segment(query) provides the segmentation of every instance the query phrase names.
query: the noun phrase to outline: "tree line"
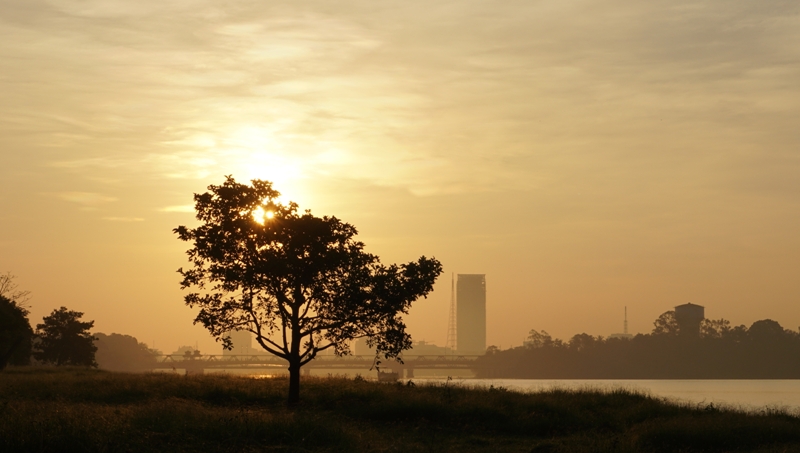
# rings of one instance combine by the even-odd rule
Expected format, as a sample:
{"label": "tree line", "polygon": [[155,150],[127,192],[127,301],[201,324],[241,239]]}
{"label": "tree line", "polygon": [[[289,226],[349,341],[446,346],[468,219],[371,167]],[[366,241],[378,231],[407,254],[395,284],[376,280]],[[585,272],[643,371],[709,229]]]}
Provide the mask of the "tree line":
{"label": "tree line", "polygon": [[22,366],[29,365],[33,362],[46,365],[99,367],[117,371],[145,371],[151,369],[156,360],[155,351],[151,350],[131,336],[113,333],[109,335],[90,332],[94,325],[94,321],[82,321],[83,313],[62,307],[54,310],[33,328],[28,320],[30,312],[28,308],[29,292],[19,290],[11,273],[0,275],[0,372],[9,365]]}
{"label": "tree line", "polygon": [[800,379],[800,332],[783,328],[778,322],[768,319],[756,321],[750,326],[733,326],[725,319],[712,320],[704,319],[701,324],[699,334],[690,335],[681,333],[672,310],[655,319],[653,331],[648,334],[639,334],[631,338],[622,338],[594,336],[584,333],[575,335],[567,341],[552,338],[546,331],[531,330],[523,346],[506,350],[490,347],[485,355],[476,361],[476,373],[479,377],[545,379]]}

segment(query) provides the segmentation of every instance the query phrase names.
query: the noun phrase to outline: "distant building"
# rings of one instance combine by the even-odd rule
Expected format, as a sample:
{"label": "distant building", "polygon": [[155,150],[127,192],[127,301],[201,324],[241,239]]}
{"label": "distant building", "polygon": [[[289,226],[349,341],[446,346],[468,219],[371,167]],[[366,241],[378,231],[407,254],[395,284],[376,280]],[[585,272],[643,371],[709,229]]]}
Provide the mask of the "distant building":
{"label": "distant building", "polygon": [[405,352],[406,355],[421,356],[441,356],[445,355],[449,352],[446,347],[439,346],[435,344],[426,342],[425,340],[421,340],[421,341],[413,343],[411,349]]}
{"label": "distant building", "polygon": [[614,333],[616,334],[610,334],[609,337],[610,338],[629,339],[633,339],[633,335],[632,334],[620,333]]}
{"label": "distant building", "polygon": [[354,355],[361,356],[366,356],[373,357],[375,354],[375,348],[367,346],[367,338],[363,337],[357,339],[354,346],[353,351]]}
{"label": "distant building", "polygon": [[236,330],[228,332],[233,344],[233,348],[230,350],[223,349],[223,355],[251,355],[265,352],[252,347],[252,336],[251,332],[242,330]]}
{"label": "distant building", "polygon": [[704,317],[704,307],[696,304],[688,303],[682,305],[676,306],[674,312],[675,319],[678,325],[679,335],[690,337],[699,337],[700,331],[700,325]]}
{"label": "distant building", "polygon": [[459,354],[483,354],[486,350],[486,289],[485,274],[457,274],[457,308],[456,312],[457,350]]}

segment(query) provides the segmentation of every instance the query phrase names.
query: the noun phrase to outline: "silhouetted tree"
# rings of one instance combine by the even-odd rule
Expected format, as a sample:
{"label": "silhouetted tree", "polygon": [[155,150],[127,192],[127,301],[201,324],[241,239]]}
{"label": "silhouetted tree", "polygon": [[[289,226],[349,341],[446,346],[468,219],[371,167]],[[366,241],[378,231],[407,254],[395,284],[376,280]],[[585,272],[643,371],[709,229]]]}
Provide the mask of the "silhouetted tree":
{"label": "silhouetted tree", "polygon": [[95,345],[97,349],[95,356],[98,367],[107,370],[133,372],[151,370],[155,364],[156,360],[156,353],[145,344],[138,341],[135,337],[114,333],[108,335],[101,333],[95,333]]}
{"label": "silhouetted tree", "polygon": [[542,331],[538,331],[534,329],[531,329],[528,336],[524,342],[524,346],[530,348],[540,348],[554,345],[553,344],[553,340],[550,334],[543,330]]}
{"label": "silhouetted tree", "polygon": [[747,334],[751,340],[759,342],[774,342],[779,341],[785,338],[787,334],[781,325],[776,321],[769,319],[755,321],[748,330]]}
{"label": "silhouetted tree", "polygon": [[193,266],[190,270],[180,269],[183,288],[194,287],[202,291],[185,295],[186,304],[200,309],[194,323],[202,323],[227,348],[232,347],[227,333],[236,329],[251,331],[261,348],[288,361],[290,378],[289,404],[299,401],[300,369],[320,352],[332,348],[337,355],[349,354],[349,340],[366,336],[369,345],[386,358],[396,358],[401,351],[410,348],[411,342],[400,314],[406,313],[413,301],[428,294],[441,271],[438,260],[422,257],[416,261],[401,265],[382,265],[377,256],[364,252],[364,243],[354,240],[357,228],[334,217],[315,217],[308,211],[299,215],[296,203],[281,204],[276,201],[279,194],[268,181],[253,180],[251,185],[238,184],[230,175],[221,186],[210,185],[209,192],[194,195],[196,216],[201,223],[197,228],[178,227],[174,230],[181,240],[194,244],[187,253]]}
{"label": "silhouetted tree", "polygon": [[10,363],[14,365],[25,365],[29,363],[31,351],[31,340],[33,332],[27,317],[29,313],[26,304],[30,293],[26,291],[20,291],[11,272],[0,275],[0,372]]}
{"label": "silhouetted tree", "polygon": [[602,337],[595,337],[585,333],[580,334],[576,334],[568,341],[568,347],[576,351],[583,351],[591,348],[595,346],[600,342],[602,342]]}
{"label": "silhouetted tree", "polygon": [[707,319],[702,319],[700,326],[700,336],[704,338],[721,338],[727,335],[731,331],[730,322],[724,319],[713,320]]}
{"label": "silhouetted tree", "polygon": [[679,332],[679,328],[674,311],[667,311],[659,316],[654,322],[654,328],[652,333],[656,335],[677,335]]}
{"label": "silhouetted tree", "polygon": [[27,310],[12,300],[0,294],[0,371],[4,370],[8,364],[19,365],[24,365],[28,364],[30,360],[32,331],[27,315],[29,314]]}
{"label": "silhouetted tree", "polygon": [[15,304],[27,310],[27,302],[30,296],[30,291],[20,291],[16,282],[14,281],[16,277],[8,271],[4,274],[0,275],[0,296],[4,297],[15,302]]}
{"label": "silhouetted tree", "polygon": [[37,325],[36,334],[37,341],[33,357],[42,362],[56,365],[97,366],[95,359],[95,353],[97,349],[93,342],[95,338],[88,332],[93,327],[94,321],[80,322],[83,313],[69,310],[64,306],[43,318],[43,323]]}

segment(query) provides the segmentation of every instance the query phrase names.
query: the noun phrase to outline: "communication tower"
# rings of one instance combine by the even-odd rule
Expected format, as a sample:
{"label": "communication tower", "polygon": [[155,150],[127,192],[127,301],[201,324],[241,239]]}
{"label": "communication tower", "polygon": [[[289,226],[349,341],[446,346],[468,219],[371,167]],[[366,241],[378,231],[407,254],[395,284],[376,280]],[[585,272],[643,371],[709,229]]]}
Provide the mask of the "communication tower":
{"label": "communication tower", "polygon": [[625,306],[624,315],[624,329],[623,333],[626,335],[628,335],[628,329],[627,310],[627,306]]}
{"label": "communication tower", "polygon": [[610,335],[609,338],[626,339],[630,339],[634,336],[629,334],[628,330],[627,309],[626,305],[624,309],[624,314],[623,333],[615,333]]}

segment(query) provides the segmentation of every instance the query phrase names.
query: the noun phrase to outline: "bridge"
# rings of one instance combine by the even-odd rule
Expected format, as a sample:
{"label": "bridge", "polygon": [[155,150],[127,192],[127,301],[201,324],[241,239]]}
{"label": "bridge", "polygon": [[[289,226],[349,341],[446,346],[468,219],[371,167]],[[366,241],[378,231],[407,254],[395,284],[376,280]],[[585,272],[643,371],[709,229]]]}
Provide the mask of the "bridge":
{"label": "bridge", "polygon": [[[275,356],[262,354],[250,355],[235,355],[231,354],[215,355],[187,354],[185,355],[163,355],[158,357],[153,369],[158,370],[170,369],[174,370],[183,369],[188,374],[201,374],[208,369],[234,369],[287,371],[288,365],[285,360]],[[403,355],[403,364],[393,360],[383,359],[378,366],[382,370],[389,370],[395,373],[400,377],[413,378],[415,369],[440,369],[444,370],[459,369],[475,369],[477,355]],[[348,370],[359,369],[367,370],[375,368],[375,359],[371,356],[354,355],[339,357],[331,355],[318,356],[302,367],[303,374],[309,375],[312,369]]]}

